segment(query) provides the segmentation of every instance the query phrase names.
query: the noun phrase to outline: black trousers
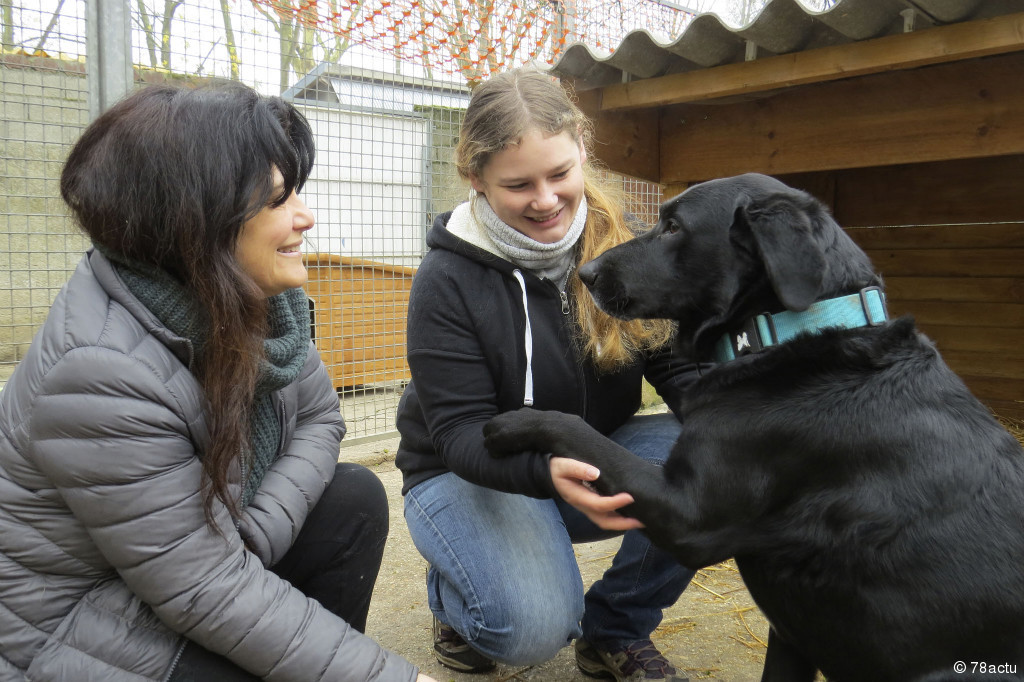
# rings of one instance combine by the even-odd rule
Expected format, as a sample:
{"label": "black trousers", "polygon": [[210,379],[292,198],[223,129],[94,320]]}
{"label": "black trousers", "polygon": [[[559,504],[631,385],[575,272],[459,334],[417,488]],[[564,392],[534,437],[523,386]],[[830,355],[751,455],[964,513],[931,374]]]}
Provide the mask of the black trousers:
{"label": "black trousers", "polygon": [[[374,473],[357,464],[339,463],[333,479],[308,517],[292,547],[271,570],[358,630],[364,632],[373,589],[380,567],[389,526],[388,505],[383,486]],[[251,682],[259,679],[222,656],[210,652],[191,641],[186,646],[169,682]]]}

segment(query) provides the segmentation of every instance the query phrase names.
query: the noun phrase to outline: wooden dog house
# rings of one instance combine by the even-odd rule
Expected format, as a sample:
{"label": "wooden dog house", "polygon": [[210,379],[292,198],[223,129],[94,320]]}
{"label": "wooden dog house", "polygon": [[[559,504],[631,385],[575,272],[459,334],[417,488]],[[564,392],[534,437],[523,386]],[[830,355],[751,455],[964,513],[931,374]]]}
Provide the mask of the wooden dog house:
{"label": "wooden dog house", "polygon": [[596,155],[614,171],[660,183],[667,198],[702,180],[748,172],[768,173],[818,196],[872,259],[886,280],[891,314],[913,313],[920,328],[936,342],[949,364],[988,406],[1003,417],[1024,418],[1024,184],[1024,18],[1020,2],[995,0],[842,0],[827,12],[812,13],[794,0],[772,0],[750,26],[729,29],[709,14],[698,17],[671,46],[653,43],[648,36],[630,34],[610,57],[597,57],[578,44],[569,49],[551,70],[575,88],[580,105],[596,121]]}
{"label": "wooden dog house", "polygon": [[406,359],[406,339],[405,334],[409,292],[415,268],[332,254],[315,253],[303,255],[309,277],[306,290],[311,302],[313,340],[337,389],[342,390],[373,384],[408,381],[409,375]]}

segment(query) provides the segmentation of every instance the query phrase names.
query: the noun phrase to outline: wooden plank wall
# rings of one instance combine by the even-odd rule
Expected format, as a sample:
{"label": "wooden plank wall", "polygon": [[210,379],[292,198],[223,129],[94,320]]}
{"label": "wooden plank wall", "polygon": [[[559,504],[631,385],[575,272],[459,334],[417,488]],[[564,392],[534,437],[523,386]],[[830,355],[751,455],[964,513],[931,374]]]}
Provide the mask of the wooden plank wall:
{"label": "wooden plank wall", "polygon": [[780,178],[790,184],[809,190],[830,205],[838,221],[868,254],[885,279],[891,315],[913,314],[921,330],[936,342],[946,361],[980,399],[1001,416],[1024,420],[1024,243],[1024,194],[1019,183],[1024,174],[1024,157],[1016,156],[964,161],[911,165]]}
{"label": "wooden plank wall", "polygon": [[1020,343],[1024,329],[1024,278],[1021,273],[1024,256],[1024,223],[915,227],[851,228],[848,232],[868,254],[884,277],[891,316],[912,314],[923,332],[935,341],[947,363],[961,376],[976,395],[986,401],[993,410],[1008,416],[1024,417],[1024,346]]}
{"label": "wooden plank wall", "polygon": [[310,277],[305,290],[314,303],[314,341],[337,390],[395,381],[407,381],[410,377],[405,355],[406,347],[405,333],[409,293],[415,269],[333,254],[309,254],[303,257]]}

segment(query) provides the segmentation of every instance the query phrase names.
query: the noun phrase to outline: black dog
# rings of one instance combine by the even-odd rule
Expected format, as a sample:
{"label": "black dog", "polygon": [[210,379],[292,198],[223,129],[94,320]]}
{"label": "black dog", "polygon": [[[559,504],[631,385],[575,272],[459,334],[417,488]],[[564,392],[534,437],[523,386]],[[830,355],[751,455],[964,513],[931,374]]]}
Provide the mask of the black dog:
{"label": "black dog", "polygon": [[581,267],[580,275],[603,310],[622,318],[669,318],[679,321],[677,347],[686,358],[716,357],[721,362],[699,380],[677,414],[683,415],[683,432],[664,469],[646,463],[594,431],[576,416],[525,409],[500,415],[484,426],[488,447],[495,456],[530,449],[590,462],[602,471],[596,486],[605,494],[628,491],[636,501],[622,512],[643,521],[652,540],[693,569],[734,557],[750,593],[771,623],[763,681],[813,681],[817,669],[836,682],[1011,680],[1024,674],[1024,450],[963,385],[909,318],[887,321],[878,278],[869,260],[813,197],[763,175],[745,175],[699,184],[661,206],[658,226]]}

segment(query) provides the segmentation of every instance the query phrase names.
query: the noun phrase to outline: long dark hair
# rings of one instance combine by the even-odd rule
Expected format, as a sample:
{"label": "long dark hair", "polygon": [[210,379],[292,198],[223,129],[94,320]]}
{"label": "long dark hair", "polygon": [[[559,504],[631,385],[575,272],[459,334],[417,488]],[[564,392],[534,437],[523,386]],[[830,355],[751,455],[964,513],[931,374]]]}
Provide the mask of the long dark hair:
{"label": "long dark hair", "polygon": [[[248,449],[249,417],[266,328],[266,297],[257,285],[239,266],[233,253],[244,224],[265,206],[281,202],[304,185],[314,162],[314,140],[308,121],[293,107],[279,98],[264,96],[239,83],[224,82],[197,87],[152,86],[139,90],[105,112],[88,127],[73,148],[61,173],[61,194],[83,231],[98,245],[129,260],[167,272],[193,293],[204,310],[210,331],[193,371],[208,398],[209,450],[201,454],[204,471],[204,503],[208,521],[212,522],[212,499],[217,497],[236,515],[239,503],[228,494],[228,474],[232,463]],[[284,192],[273,196],[273,169],[277,167],[284,179]]]}

